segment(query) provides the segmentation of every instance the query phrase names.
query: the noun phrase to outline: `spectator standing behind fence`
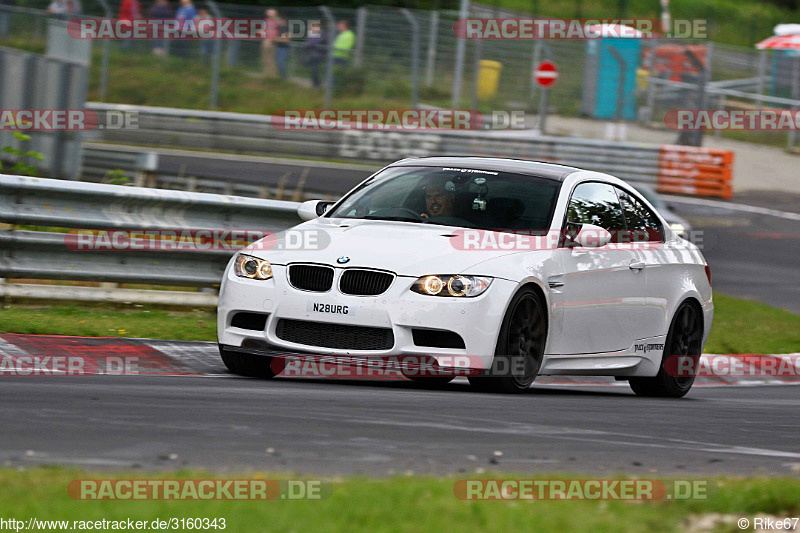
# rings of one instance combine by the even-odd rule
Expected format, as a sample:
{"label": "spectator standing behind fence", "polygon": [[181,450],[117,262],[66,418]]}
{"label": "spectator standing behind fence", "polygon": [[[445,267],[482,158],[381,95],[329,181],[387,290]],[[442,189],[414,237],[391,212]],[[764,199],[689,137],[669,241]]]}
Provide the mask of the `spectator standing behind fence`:
{"label": "spectator standing behind fence", "polygon": [[132,20],[141,18],[141,8],[140,3],[136,0],[122,0],[119,8],[118,15],[118,19],[123,20]]}
{"label": "spectator standing behind fence", "polygon": [[320,73],[320,67],[323,63],[326,57],[327,43],[323,35],[320,22],[314,22],[309,25],[308,36],[303,46],[303,59],[305,64],[309,70],[311,75],[313,88],[318,88],[321,86]]}
{"label": "spectator standing behind fence", "polygon": [[283,60],[283,67],[285,72],[285,61],[286,57],[284,54],[288,55],[288,38],[285,43],[286,51],[278,52],[279,37],[285,30],[285,26],[276,9],[270,8],[265,11],[266,17],[266,30],[259,35],[263,38],[261,50],[261,54],[262,68],[266,77],[270,78],[274,78],[279,75],[284,76],[280,71],[280,60]]}
{"label": "spectator standing behind fence", "polygon": [[[216,41],[205,39],[200,42],[201,56],[204,60],[208,60],[211,56]],[[198,12],[196,19],[199,23],[200,20],[211,20],[212,18],[207,9],[202,8]]]}
{"label": "spectator standing behind fence", "polygon": [[[122,0],[118,12],[118,19],[129,21],[141,18],[141,7],[138,0]],[[134,43],[130,40],[125,40],[120,43],[121,48],[126,49],[126,50],[131,48]]]}
{"label": "spectator standing behind fence", "polygon": [[[176,12],[175,18],[178,22],[180,28],[193,28],[195,19],[197,16],[197,11],[191,0],[180,0],[181,5]],[[179,40],[174,43],[175,54],[183,56],[187,55],[187,42]]]}
{"label": "spectator standing behind fence", "polygon": [[285,20],[279,17],[278,18],[278,34],[274,40],[276,65],[281,79],[286,79],[287,75],[288,61],[290,49],[290,39],[287,25]]}
{"label": "spectator standing behind fence", "polygon": [[[164,20],[173,18],[173,12],[167,0],[156,0],[149,13],[149,18],[154,19],[159,19]],[[166,41],[162,40],[156,40],[154,43],[153,52],[155,55],[162,56],[166,55]]]}
{"label": "spectator standing behind fence", "polygon": [[335,64],[343,66],[348,66],[350,61],[352,50],[355,44],[355,35],[353,31],[349,29],[349,23],[345,20],[340,20],[337,24],[337,29],[338,33],[333,44],[334,50],[333,52]]}
{"label": "spectator standing behind fence", "polygon": [[181,5],[177,11],[175,18],[179,21],[181,28],[185,24],[188,26],[193,24],[194,19],[197,17],[197,11],[191,0],[180,0]]}
{"label": "spectator standing behind fence", "polygon": [[67,5],[66,0],[54,0],[48,5],[47,12],[51,14],[58,15],[60,19],[66,14],[67,10]]}

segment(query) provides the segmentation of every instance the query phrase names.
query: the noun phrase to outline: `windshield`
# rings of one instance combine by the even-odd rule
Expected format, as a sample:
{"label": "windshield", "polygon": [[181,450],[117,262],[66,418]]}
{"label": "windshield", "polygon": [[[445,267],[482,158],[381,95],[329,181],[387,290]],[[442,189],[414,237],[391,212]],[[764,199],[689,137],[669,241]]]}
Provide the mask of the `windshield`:
{"label": "windshield", "polygon": [[404,167],[387,168],[363,184],[348,195],[339,206],[324,215],[328,217],[385,220],[497,230],[517,230],[548,231],[560,183],[554,180],[503,172],[447,167]]}

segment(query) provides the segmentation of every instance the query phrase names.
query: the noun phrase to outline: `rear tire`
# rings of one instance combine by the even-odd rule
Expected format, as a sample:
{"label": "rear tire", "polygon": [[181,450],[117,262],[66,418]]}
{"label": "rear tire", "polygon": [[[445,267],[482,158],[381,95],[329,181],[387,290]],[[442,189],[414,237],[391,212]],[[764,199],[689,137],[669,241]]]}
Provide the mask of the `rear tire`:
{"label": "rear tire", "polygon": [[253,377],[269,379],[274,377],[275,373],[272,367],[273,358],[269,357],[238,352],[229,351],[220,346],[219,347],[220,354],[223,362],[230,372],[239,375],[247,377]]}
{"label": "rear tire", "polygon": [[[692,368],[697,369],[701,349],[703,333],[702,316],[697,307],[685,301],[677,310],[669,329],[658,374],[654,377],[631,377],[629,381],[630,387],[638,396],[679,398],[685,396],[691,388],[695,379],[694,375],[686,377],[672,376],[665,369],[667,365],[667,359],[673,356],[690,357],[694,360]],[[677,368],[678,365],[670,364],[669,368]]]}
{"label": "rear tire", "polygon": [[541,365],[547,337],[547,317],[544,303],[540,295],[532,288],[524,288],[516,294],[508,308],[502,324],[493,362],[490,370],[478,376],[468,378],[471,385],[477,390],[483,392],[512,393],[521,393],[528,389],[534,380]]}

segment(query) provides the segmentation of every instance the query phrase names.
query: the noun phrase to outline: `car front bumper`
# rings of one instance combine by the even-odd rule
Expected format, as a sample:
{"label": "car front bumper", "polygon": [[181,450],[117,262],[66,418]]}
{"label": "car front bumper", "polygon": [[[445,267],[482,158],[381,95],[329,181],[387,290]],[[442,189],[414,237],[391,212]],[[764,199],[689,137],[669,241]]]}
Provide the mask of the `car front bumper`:
{"label": "car front bumper", "polygon": [[[221,345],[245,350],[257,355],[294,354],[308,354],[391,358],[395,356],[431,356],[443,367],[453,366],[454,356],[467,356],[456,359],[461,367],[467,360],[471,369],[483,369],[491,367],[500,328],[506,308],[517,287],[514,282],[496,278],[482,295],[472,298],[458,298],[427,296],[411,292],[410,287],[417,278],[397,276],[387,291],[379,296],[351,296],[338,291],[338,278],[344,269],[336,268],[332,290],[324,293],[303,291],[293,287],[288,283],[286,266],[273,265],[273,279],[255,280],[236,276],[229,264],[220,291],[218,311],[218,340]],[[351,326],[391,328],[394,339],[393,347],[385,350],[357,350],[346,348],[331,348],[318,345],[292,342],[279,338],[275,329],[280,319],[297,320]],[[464,341],[464,348],[436,348],[414,344],[412,329],[444,330],[457,333]],[[267,314],[265,329],[259,331],[231,326],[235,314],[241,312]],[[331,305],[333,310],[347,308],[347,314],[335,314],[313,311],[313,304]],[[266,348],[247,350],[248,346],[262,346]]]}

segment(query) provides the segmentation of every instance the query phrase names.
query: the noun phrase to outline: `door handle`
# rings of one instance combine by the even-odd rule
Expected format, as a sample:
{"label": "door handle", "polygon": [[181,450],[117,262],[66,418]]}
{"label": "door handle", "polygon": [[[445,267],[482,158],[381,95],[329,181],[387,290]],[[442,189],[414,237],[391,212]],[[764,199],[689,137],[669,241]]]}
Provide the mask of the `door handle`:
{"label": "door handle", "polygon": [[645,268],[645,266],[646,266],[644,262],[631,262],[629,265],[629,269],[639,271]]}

